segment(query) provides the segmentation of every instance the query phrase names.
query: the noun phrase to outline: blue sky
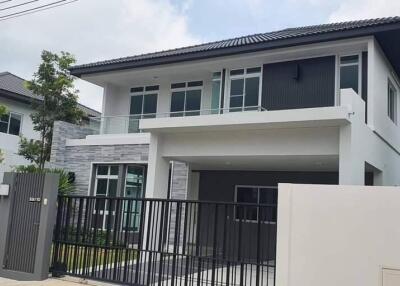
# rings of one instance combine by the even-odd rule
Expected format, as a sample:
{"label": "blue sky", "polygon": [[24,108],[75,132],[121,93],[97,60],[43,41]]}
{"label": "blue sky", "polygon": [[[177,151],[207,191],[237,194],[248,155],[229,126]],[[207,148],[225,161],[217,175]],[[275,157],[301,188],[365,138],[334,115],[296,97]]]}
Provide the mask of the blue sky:
{"label": "blue sky", "polygon": [[[245,35],[299,26],[341,21],[400,15],[400,0],[218,0],[80,0],[68,5],[29,15],[0,22],[0,71],[9,71],[27,79],[31,78],[40,61],[40,53],[44,49],[56,52],[67,51],[75,55],[79,63],[84,63],[168,49]],[[80,103],[101,111],[102,97],[102,88],[77,80],[77,86],[81,91],[79,98]],[[14,4],[26,2],[26,0],[13,0]],[[55,0],[40,0],[42,4]],[[0,11],[0,17],[9,11]]]}

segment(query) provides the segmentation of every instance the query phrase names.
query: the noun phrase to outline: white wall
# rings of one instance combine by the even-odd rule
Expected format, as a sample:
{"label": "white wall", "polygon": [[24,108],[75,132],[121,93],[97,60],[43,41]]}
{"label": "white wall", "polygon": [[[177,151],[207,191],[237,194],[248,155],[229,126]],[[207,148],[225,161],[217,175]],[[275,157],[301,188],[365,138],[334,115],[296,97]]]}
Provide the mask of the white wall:
{"label": "white wall", "polygon": [[[359,286],[382,286],[382,268],[400,269],[400,228],[399,221],[400,199],[400,187],[376,187],[280,184],[278,193],[277,274],[276,286]],[[400,285],[392,283],[384,286]]]}
{"label": "white wall", "polygon": [[[17,155],[16,154],[18,150],[19,138],[18,136],[2,133],[0,133],[0,149],[3,151],[5,159],[3,163],[0,164],[0,182],[2,179],[3,173],[11,170],[12,166],[25,164],[30,163],[22,157]],[[1,104],[6,106],[8,111],[14,112],[22,114],[21,135],[30,139],[39,139],[39,134],[33,130],[33,124],[30,115],[32,112],[30,105],[17,102],[2,98],[1,97],[0,104]]]}
{"label": "white wall", "polygon": [[400,151],[400,126],[392,122],[388,115],[388,80],[390,79],[397,90],[398,96],[397,104],[398,102],[398,122],[400,122],[400,91],[399,80],[395,75],[391,66],[381,49],[377,41],[373,40],[371,44],[368,52],[371,53],[368,70],[370,74],[369,81],[368,98],[369,96],[369,109],[373,114],[372,121],[369,121],[370,126],[383,137],[399,151]]}

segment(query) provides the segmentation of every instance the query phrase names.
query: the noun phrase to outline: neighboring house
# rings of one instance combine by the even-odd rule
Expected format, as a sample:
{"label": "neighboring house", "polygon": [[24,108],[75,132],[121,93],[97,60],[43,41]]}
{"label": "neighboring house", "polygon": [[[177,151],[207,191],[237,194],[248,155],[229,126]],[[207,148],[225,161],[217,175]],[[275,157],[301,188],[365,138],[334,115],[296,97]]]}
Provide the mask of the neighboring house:
{"label": "neighboring house", "polygon": [[[102,118],[91,119],[91,129],[58,122],[55,127],[51,163],[76,173],[76,184],[80,193],[86,195],[196,199],[200,200],[275,203],[277,184],[282,182],[305,183],[371,185],[400,185],[400,129],[398,123],[399,102],[400,46],[400,17],[388,18],[293,28],[166,51],[75,66],[70,69],[72,74],[104,88]],[[93,134],[93,128],[97,128],[97,134]]]}
{"label": "neighboring house", "polygon": [[[21,156],[17,155],[19,143],[19,136],[21,135],[29,139],[40,139],[39,133],[34,131],[32,121],[30,115],[34,112],[31,105],[32,101],[36,101],[40,102],[42,98],[33,94],[33,93],[25,88],[24,84],[25,80],[15,75],[8,72],[0,72],[0,104],[6,106],[9,113],[0,118],[0,148],[4,154],[5,160],[0,166],[0,181],[2,181],[3,173],[11,170],[13,166],[29,164],[29,162]],[[85,120],[88,121],[88,117],[100,116],[100,113],[80,104],[80,108],[85,112]]]}

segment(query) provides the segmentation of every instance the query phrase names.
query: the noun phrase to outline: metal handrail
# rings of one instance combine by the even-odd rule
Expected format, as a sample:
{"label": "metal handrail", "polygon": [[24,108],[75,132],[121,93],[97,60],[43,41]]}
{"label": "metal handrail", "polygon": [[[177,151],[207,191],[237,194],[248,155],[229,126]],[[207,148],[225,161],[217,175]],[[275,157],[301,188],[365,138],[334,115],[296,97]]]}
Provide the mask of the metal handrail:
{"label": "metal handrail", "polygon": [[[199,115],[215,115],[226,114],[225,111],[231,112],[235,112],[239,111],[244,112],[255,111],[259,112],[263,111],[267,111],[267,109],[261,106],[247,106],[245,107],[232,107],[228,108],[208,109],[191,110],[185,111],[164,112],[152,113],[141,114],[135,115],[131,114],[127,115],[109,115],[97,117],[91,117],[90,120],[100,120],[104,118],[131,118],[139,120],[144,119],[148,119],[161,117],[168,117],[168,115],[183,114],[182,117],[191,116],[197,116],[195,115],[184,115],[189,112],[190,114],[199,112]],[[217,113],[211,113],[215,111]],[[210,113],[203,113],[208,112]]]}

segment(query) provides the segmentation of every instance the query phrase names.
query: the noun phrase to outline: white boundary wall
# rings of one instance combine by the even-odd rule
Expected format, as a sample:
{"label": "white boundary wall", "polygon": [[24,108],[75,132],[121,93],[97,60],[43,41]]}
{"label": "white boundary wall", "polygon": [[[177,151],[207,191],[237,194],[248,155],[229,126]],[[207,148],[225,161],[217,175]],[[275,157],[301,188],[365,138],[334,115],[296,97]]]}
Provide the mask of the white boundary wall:
{"label": "white boundary wall", "polygon": [[394,286],[400,285],[400,256],[400,187],[375,187],[357,186],[280,184],[278,194],[277,273],[276,286],[352,286],[356,285],[369,286]]}

